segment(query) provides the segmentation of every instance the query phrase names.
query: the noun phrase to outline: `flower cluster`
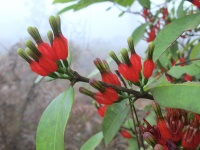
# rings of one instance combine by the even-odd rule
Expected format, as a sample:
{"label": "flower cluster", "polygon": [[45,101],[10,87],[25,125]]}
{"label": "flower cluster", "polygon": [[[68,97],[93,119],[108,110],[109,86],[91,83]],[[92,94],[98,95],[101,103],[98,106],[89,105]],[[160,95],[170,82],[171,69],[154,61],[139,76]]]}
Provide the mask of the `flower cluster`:
{"label": "flower cluster", "polygon": [[156,114],[157,125],[151,126],[144,118],[144,121],[146,125],[146,127],[145,127],[141,125],[140,128],[142,130],[144,138],[150,145],[156,149],[156,147],[160,147],[160,150],[176,150],[179,146],[183,146],[186,149],[196,149],[200,143],[200,122],[199,115],[193,113],[178,109],[166,108],[166,116],[162,115],[160,106],[156,103],[153,103],[153,108]]}
{"label": "flower cluster", "polygon": [[25,44],[27,47],[24,52],[21,48],[17,50],[18,54],[28,62],[32,71],[38,74],[38,75],[45,76],[51,75],[58,70],[59,66],[58,67],[59,61],[65,61],[68,56],[68,42],[66,38],[63,35],[61,31],[61,24],[59,16],[53,17],[55,16],[51,16],[49,19],[50,24],[53,31],[53,34],[50,30],[47,34],[51,44],[45,43],[42,39],[37,28],[35,27],[28,27],[28,29],[27,29],[29,33],[35,41],[36,45],[30,40],[26,40]]}
{"label": "flower cluster", "polygon": [[[138,86],[142,86],[146,84],[148,80],[152,75],[155,65],[152,59],[153,49],[154,51],[154,45],[152,42],[149,44],[148,51],[148,58],[144,61],[142,69],[142,64],[141,57],[136,53],[134,47],[133,40],[132,38],[128,38],[128,43],[130,51],[130,57],[127,49],[122,49],[121,54],[122,58],[122,62],[121,62],[113,51],[110,52],[110,55],[117,64],[118,66],[119,77],[121,77],[121,75],[127,80]],[[109,105],[119,101],[121,97],[124,99],[120,91],[117,91],[110,87],[108,87],[102,86],[100,82],[95,80],[96,79],[90,79],[89,84],[93,87],[99,91],[97,92],[92,92],[88,90],[85,88],[81,87],[79,91],[83,94],[84,94],[93,98],[98,104]],[[102,82],[109,84],[111,84],[117,86],[121,86],[121,84],[117,75],[111,72],[110,68],[107,62],[104,60],[101,61],[98,57],[94,61],[94,63],[97,68],[100,72],[102,80]],[[143,68],[143,73],[142,71]]]}

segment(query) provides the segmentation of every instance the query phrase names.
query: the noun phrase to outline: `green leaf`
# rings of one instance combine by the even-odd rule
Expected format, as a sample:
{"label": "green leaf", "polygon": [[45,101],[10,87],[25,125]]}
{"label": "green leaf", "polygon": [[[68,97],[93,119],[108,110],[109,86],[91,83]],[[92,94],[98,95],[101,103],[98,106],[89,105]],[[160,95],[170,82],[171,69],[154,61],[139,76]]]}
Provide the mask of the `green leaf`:
{"label": "green leaf", "polygon": [[200,94],[199,89],[200,91],[200,84],[195,82],[188,82],[176,84],[171,84],[162,78],[162,82],[161,82],[150,89],[150,91],[152,94],[154,98],[154,100],[162,106],[166,107],[175,108],[185,109],[186,110],[198,113],[200,113],[200,109],[199,100]]}
{"label": "green leaf", "polygon": [[186,73],[192,76],[194,76],[200,74],[200,67],[195,64],[190,64],[192,65],[180,66],[175,66],[171,68],[168,72],[168,74],[178,79],[184,74]]}
{"label": "green leaf", "polygon": [[63,3],[74,2],[76,0],[54,0],[53,3],[53,4],[58,3]]}
{"label": "green leaf", "polygon": [[146,8],[150,9],[150,0],[138,0],[141,5]]}
{"label": "green leaf", "polygon": [[138,27],[133,31],[132,35],[131,35],[134,41],[134,45],[138,45],[136,44],[141,40],[144,35],[146,27],[147,27],[148,23],[144,23],[146,24],[143,24]]}
{"label": "green leaf", "polygon": [[64,135],[65,127],[67,123],[72,107],[74,100],[74,91],[72,86],[70,86],[66,91],[62,93],[51,102],[46,109],[43,114],[41,118],[37,129],[36,140],[36,149],[39,150],[64,150]]}
{"label": "green leaf", "polygon": [[160,31],[156,37],[155,42],[155,47],[153,55],[153,60],[156,61],[159,59],[162,54],[166,51],[168,47],[170,47],[173,43],[184,31],[193,29],[197,27],[200,23],[200,15],[199,13],[197,14],[189,15],[182,18],[176,20],[171,23],[165,27]]}
{"label": "green leaf", "polygon": [[126,12],[121,12],[119,15],[119,17],[122,17],[125,13]]}
{"label": "green leaf", "polygon": [[195,45],[191,51],[189,58],[192,59],[196,58],[200,58],[200,43],[196,44],[198,45]]}
{"label": "green leaf", "polygon": [[70,46],[68,49],[68,54],[67,61],[70,67],[72,60],[72,54]]}
{"label": "green leaf", "polygon": [[93,150],[99,145],[103,138],[103,136],[102,132],[100,132],[96,134],[91,137],[80,149],[81,150]]}
{"label": "green leaf", "polygon": [[106,145],[108,145],[114,137],[119,130],[124,121],[129,113],[130,109],[130,107],[128,106],[126,106],[126,101],[123,101],[119,103],[116,103],[108,107],[106,111],[106,114],[103,120],[102,125],[102,129],[104,137],[104,138]]}
{"label": "green leaf", "polygon": [[136,138],[130,138],[132,139],[127,139],[129,145],[127,149],[128,150],[138,150],[137,142]]}
{"label": "green leaf", "polygon": [[179,18],[185,16],[186,13],[185,13],[183,5],[184,4],[184,0],[182,0],[178,7],[177,12],[177,17]]}
{"label": "green leaf", "polygon": [[73,5],[68,6],[59,11],[58,14],[61,14],[67,11],[71,10],[75,8],[77,4],[73,4]]}
{"label": "green leaf", "polygon": [[44,77],[39,75],[34,82],[36,84],[40,82],[43,78]]}
{"label": "green leaf", "polygon": [[124,7],[131,6],[133,4],[134,0],[115,0],[116,3]]}

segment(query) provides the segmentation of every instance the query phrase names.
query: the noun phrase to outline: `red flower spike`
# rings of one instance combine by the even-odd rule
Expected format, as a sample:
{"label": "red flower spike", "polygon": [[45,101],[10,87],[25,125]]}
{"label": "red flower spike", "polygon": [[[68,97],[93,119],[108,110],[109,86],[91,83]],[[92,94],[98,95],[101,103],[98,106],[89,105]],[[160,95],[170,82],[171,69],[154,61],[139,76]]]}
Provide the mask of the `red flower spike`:
{"label": "red flower spike", "polygon": [[31,61],[30,63],[30,67],[32,71],[42,76],[47,76],[52,72],[50,72],[46,70],[42,67],[41,67],[39,63],[35,61]]}
{"label": "red flower spike", "polygon": [[120,130],[121,135],[125,138],[129,139],[133,137],[132,136],[127,130]]}
{"label": "red flower spike", "polygon": [[148,58],[144,63],[144,67],[143,74],[146,79],[150,78],[152,75],[153,71],[155,67],[155,65],[153,61],[154,60],[152,60]]}
{"label": "red flower spike", "polygon": [[107,105],[102,105],[104,106],[100,106],[97,111],[100,116],[103,117],[104,117],[107,107]]}
{"label": "red flower spike", "polygon": [[134,69],[135,67],[135,69],[139,74],[142,69],[141,58],[141,57],[135,53],[131,53],[130,60],[133,67]]}
{"label": "red flower spike", "polygon": [[191,127],[193,126],[188,125],[185,131],[183,132],[182,137],[182,145],[184,148],[191,149],[196,149],[200,143],[200,130],[197,128]]}
{"label": "red flower spike", "polygon": [[118,71],[121,72],[119,73],[123,75],[126,80],[133,81],[131,82],[137,83],[139,79],[139,73],[136,72],[132,66],[129,66],[125,64],[120,63],[118,66]]}
{"label": "red flower spike", "polygon": [[192,81],[193,80],[192,76],[191,76],[187,74],[185,74],[183,78],[184,81]]}
{"label": "red flower spike", "polygon": [[53,47],[55,51],[57,58],[57,60],[66,60],[66,59],[68,56],[68,42],[66,38],[61,34],[58,35],[60,36],[54,36],[53,45]]}
{"label": "red flower spike", "polygon": [[57,70],[57,65],[54,60],[50,59],[49,58],[42,55],[40,56],[39,57],[39,62],[38,62],[43,68],[49,72],[53,73],[54,72]]}

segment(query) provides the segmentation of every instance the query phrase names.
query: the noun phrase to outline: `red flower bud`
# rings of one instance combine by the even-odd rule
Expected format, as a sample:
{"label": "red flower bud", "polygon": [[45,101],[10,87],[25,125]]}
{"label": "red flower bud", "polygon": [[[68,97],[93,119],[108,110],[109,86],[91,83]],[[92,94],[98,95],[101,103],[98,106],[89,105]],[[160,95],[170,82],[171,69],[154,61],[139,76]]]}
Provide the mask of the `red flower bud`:
{"label": "red flower bud", "polygon": [[156,28],[154,27],[152,28],[151,28],[150,32],[148,34],[147,42],[151,42],[155,39],[156,35]]}
{"label": "red flower bud", "polygon": [[93,97],[97,102],[97,103],[102,104],[109,105],[113,104],[113,101],[108,100],[110,99],[105,99],[102,93],[100,92],[96,92],[98,93],[95,93]]}
{"label": "red flower bud", "polygon": [[68,42],[66,38],[61,34],[58,35],[60,36],[54,36],[53,45],[53,47],[55,51],[57,58],[57,60],[65,60],[68,56]]}
{"label": "red flower bud", "polygon": [[35,61],[32,61],[28,64],[30,64],[30,67],[32,71],[42,76],[46,76],[50,74],[50,72],[46,70],[41,66],[40,65],[39,63]]}
{"label": "red flower bud", "polygon": [[38,44],[38,47],[37,47],[40,53],[41,53],[45,56],[53,60],[57,60],[56,54],[55,53],[52,47],[50,47],[50,45],[42,41],[36,44]]}
{"label": "red flower bud", "polygon": [[186,58],[182,57],[180,59],[179,57],[180,64],[181,62],[180,66],[185,66],[185,62],[184,64],[185,60],[185,59]]}
{"label": "red flower bud", "polygon": [[192,76],[191,76],[187,74],[185,74],[183,78],[184,81],[192,81],[193,80]]}
{"label": "red flower bud", "polygon": [[121,135],[125,138],[129,139],[133,137],[132,136],[127,130],[120,130]]}
{"label": "red flower bud", "polygon": [[121,84],[117,76],[118,75],[116,75],[111,72],[103,72],[101,73],[102,77],[102,81],[107,83],[112,84],[119,86],[121,86]]}
{"label": "red flower bud", "polygon": [[171,139],[172,137],[169,125],[165,119],[163,118],[158,118],[157,123],[157,127],[159,128],[161,135],[164,139]]}
{"label": "red flower bud", "polygon": [[40,56],[39,57],[39,63],[43,68],[49,72],[51,72],[51,73],[56,71],[57,69],[57,65],[54,60],[48,58],[42,55]]}
{"label": "red flower bud", "polygon": [[138,82],[139,78],[139,73],[134,70],[135,69],[131,66],[129,66],[125,64],[120,63],[118,66],[118,71],[121,72],[119,73],[123,75],[125,79],[131,81],[135,83]]}
{"label": "red flower bud", "polygon": [[152,74],[155,67],[155,65],[153,61],[154,60],[148,59],[144,62],[144,67],[143,74],[146,79],[150,78]]}
{"label": "red flower bud", "polygon": [[135,53],[131,53],[130,60],[133,67],[134,69],[135,67],[135,70],[139,73],[141,71],[142,67],[141,60],[140,56]]}
{"label": "red flower bud", "polygon": [[97,113],[98,111],[98,114],[102,117],[104,117],[107,107],[107,105],[104,105],[99,107]]}

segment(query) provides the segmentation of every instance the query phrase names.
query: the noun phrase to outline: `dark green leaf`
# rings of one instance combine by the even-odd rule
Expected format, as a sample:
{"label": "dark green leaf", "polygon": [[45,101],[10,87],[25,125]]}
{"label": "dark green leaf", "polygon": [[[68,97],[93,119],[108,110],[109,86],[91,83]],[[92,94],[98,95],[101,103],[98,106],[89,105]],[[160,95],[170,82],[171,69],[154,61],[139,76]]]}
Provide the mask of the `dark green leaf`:
{"label": "dark green leaf", "polygon": [[133,31],[132,35],[131,35],[134,41],[134,45],[138,45],[136,44],[141,40],[144,35],[146,27],[147,27],[148,23],[144,23],[146,24],[143,24],[138,27]]}
{"label": "dark green leaf", "polygon": [[158,34],[155,40],[155,49],[153,55],[153,60],[156,61],[157,61],[162,54],[166,51],[168,47],[170,47],[173,43],[184,31],[196,28],[200,23],[200,15],[199,13],[197,14],[189,15],[182,18],[176,20],[171,23],[162,29]]}
{"label": "dark green leaf", "polygon": [[73,2],[77,0],[54,0],[53,3],[53,4],[58,3],[64,3]]}
{"label": "dark green leaf", "polygon": [[116,103],[112,105],[107,108],[105,117],[104,117],[102,125],[102,129],[104,137],[104,138],[106,145],[108,145],[114,137],[119,130],[122,124],[126,118],[129,113],[130,109],[130,107],[128,106],[126,106],[126,102],[124,101],[123,101],[119,103]]}
{"label": "dark green leaf", "polygon": [[36,79],[34,83],[36,84],[40,82],[44,77],[39,75]]}
{"label": "dark green leaf", "polygon": [[127,149],[128,150],[138,150],[137,142],[136,138],[132,138],[127,140],[129,145]]}
{"label": "dark green leaf", "polygon": [[200,74],[200,67],[195,64],[190,64],[192,65],[180,66],[175,66],[171,68],[168,72],[168,74],[178,79],[184,74],[186,73],[192,76],[194,76]]}
{"label": "dark green leaf", "polygon": [[200,91],[199,93],[200,88],[200,84],[198,83],[193,82],[189,82],[177,84],[171,84],[168,82],[167,82],[165,78],[162,78],[160,79],[161,81],[157,83],[159,84],[154,85],[150,90],[154,98],[154,100],[162,106],[166,107],[175,108],[185,109],[186,110],[198,113],[200,113],[200,107],[199,103]]}
{"label": "dark green leaf", "polygon": [[150,0],[138,0],[141,5],[146,8],[150,9]]}
{"label": "dark green leaf", "polygon": [[93,150],[99,145],[103,138],[103,136],[102,132],[100,132],[96,134],[91,137],[80,149],[81,150]]}
{"label": "dark green leaf", "polygon": [[177,10],[177,14],[178,18],[185,16],[186,13],[185,13],[183,5],[185,1],[183,0],[182,0],[180,4],[179,5],[179,6]]}
{"label": "dark green leaf", "polygon": [[36,140],[36,149],[39,150],[64,150],[64,135],[65,127],[67,123],[72,107],[74,100],[74,92],[73,87],[70,86],[66,91],[62,93],[51,102],[46,109],[43,114],[41,118],[37,129]]}

